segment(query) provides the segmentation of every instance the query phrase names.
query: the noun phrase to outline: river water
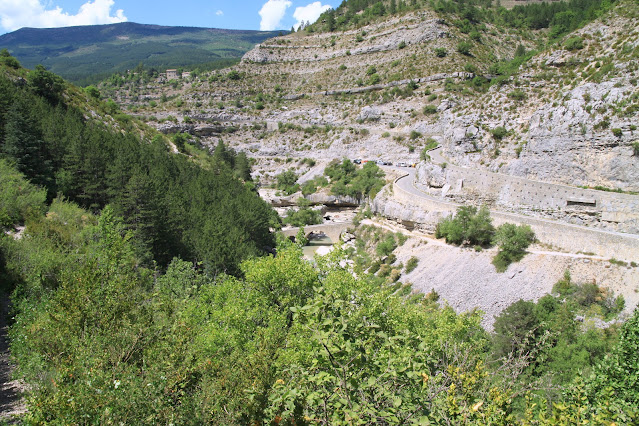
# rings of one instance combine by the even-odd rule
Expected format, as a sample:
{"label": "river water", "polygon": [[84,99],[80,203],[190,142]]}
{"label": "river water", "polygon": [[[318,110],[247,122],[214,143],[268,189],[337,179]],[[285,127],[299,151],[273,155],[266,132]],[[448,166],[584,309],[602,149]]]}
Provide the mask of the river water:
{"label": "river water", "polygon": [[321,247],[329,247],[333,245],[332,241],[327,235],[322,234],[317,236],[313,235],[309,238],[309,242],[303,249],[303,253],[306,258],[311,259],[315,256],[316,251]]}

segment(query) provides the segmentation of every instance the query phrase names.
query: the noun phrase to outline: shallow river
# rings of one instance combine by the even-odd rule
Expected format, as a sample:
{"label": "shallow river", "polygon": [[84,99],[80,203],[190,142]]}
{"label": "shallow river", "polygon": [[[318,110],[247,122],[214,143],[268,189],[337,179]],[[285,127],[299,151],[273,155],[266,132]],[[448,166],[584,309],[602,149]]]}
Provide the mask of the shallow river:
{"label": "shallow river", "polygon": [[334,244],[328,236],[322,235],[320,236],[313,236],[309,239],[309,243],[303,248],[303,253],[305,257],[311,259],[314,257],[315,253],[319,247],[326,246],[330,247]]}

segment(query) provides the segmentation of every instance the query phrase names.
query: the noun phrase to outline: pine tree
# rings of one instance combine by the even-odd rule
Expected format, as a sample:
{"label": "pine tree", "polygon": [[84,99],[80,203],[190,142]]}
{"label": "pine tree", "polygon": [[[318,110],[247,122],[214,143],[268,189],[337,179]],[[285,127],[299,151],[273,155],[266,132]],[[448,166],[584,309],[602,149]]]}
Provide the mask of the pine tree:
{"label": "pine tree", "polygon": [[13,161],[20,172],[24,173],[33,183],[40,185],[52,192],[52,174],[50,157],[47,151],[41,135],[38,131],[38,125],[36,121],[30,114],[29,101],[23,97],[18,97],[5,116],[6,120],[2,150],[6,157]]}
{"label": "pine tree", "polygon": [[327,29],[329,32],[333,32],[336,28],[335,13],[333,9],[331,9],[327,12],[326,17],[326,23]]}
{"label": "pine tree", "polygon": [[238,178],[246,182],[250,181],[252,180],[251,175],[251,168],[249,164],[248,158],[244,152],[239,152],[235,159],[235,164],[234,168],[235,174]]}

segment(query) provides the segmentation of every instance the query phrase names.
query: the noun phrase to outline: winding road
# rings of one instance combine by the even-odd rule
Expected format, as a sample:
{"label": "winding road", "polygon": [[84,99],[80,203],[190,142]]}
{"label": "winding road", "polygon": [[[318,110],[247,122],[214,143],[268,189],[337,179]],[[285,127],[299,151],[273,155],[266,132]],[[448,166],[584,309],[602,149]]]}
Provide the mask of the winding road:
{"label": "winding road", "polygon": [[[632,242],[639,248],[639,235],[610,231],[578,225],[536,217],[504,212],[499,210],[491,209],[491,214],[498,214],[502,217],[517,223],[526,223],[532,220],[536,222],[563,227],[567,230],[573,230],[587,232],[591,234],[595,234],[621,237]],[[407,169],[401,169],[404,175],[395,180],[395,185],[417,199],[424,199],[431,203],[435,203],[450,208],[451,213],[463,204],[448,201],[440,197],[433,196],[422,191],[415,186],[415,180],[416,170],[412,168]],[[433,161],[437,163],[441,163],[446,161],[437,150],[429,152]],[[420,203],[416,202],[413,204],[417,205]]]}

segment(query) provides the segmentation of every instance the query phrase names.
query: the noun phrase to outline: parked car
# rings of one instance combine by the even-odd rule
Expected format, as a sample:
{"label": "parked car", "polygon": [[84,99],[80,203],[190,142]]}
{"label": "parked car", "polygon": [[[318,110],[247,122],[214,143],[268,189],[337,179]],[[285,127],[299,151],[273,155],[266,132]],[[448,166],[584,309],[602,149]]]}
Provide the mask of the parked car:
{"label": "parked car", "polygon": [[362,162],[362,160],[360,159],[354,159],[353,162],[355,164],[361,164]]}
{"label": "parked car", "polygon": [[407,163],[405,162],[397,162],[396,165],[398,167],[408,167]]}

